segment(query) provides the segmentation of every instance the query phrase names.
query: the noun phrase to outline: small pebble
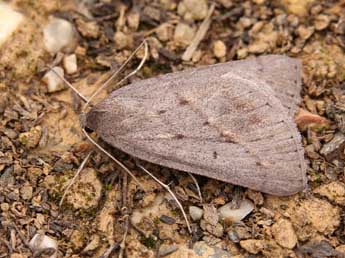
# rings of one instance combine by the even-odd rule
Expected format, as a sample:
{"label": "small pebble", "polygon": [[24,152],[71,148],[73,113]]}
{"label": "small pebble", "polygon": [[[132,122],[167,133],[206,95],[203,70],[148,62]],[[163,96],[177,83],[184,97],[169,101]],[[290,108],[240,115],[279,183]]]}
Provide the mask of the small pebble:
{"label": "small pebble", "polygon": [[34,251],[36,251],[38,252],[48,248],[54,249],[56,251],[49,257],[52,258],[56,258],[57,256],[57,252],[58,246],[57,241],[50,237],[43,234],[37,234],[30,240],[29,244],[30,248]]}
{"label": "small pebble", "polygon": [[174,36],[174,41],[178,44],[184,46],[186,46],[190,44],[194,37],[195,31],[192,27],[184,23],[180,22],[181,23],[178,23],[175,29]]}
{"label": "small pebble", "polygon": [[[43,76],[42,81],[46,83],[48,90],[49,93],[53,93],[65,89],[65,86],[63,81],[60,77],[65,77],[64,76],[64,70],[60,67],[53,67],[52,70],[50,70]],[[59,76],[57,74],[61,75]]]}
{"label": "small pebble", "polygon": [[33,192],[33,187],[31,186],[22,186],[24,187],[20,188],[20,194],[24,201],[25,200],[30,200],[32,198]]}
{"label": "small pebble", "polygon": [[88,38],[92,38],[94,39],[98,38],[100,30],[100,29],[96,21],[93,21],[87,22],[81,19],[77,19],[76,22],[78,30],[81,34],[83,36]]}
{"label": "small pebble", "polygon": [[215,40],[213,47],[213,51],[214,55],[218,58],[221,58],[225,57],[226,53],[226,49],[227,50],[225,45],[223,41],[219,40],[217,40],[216,42]]}
{"label": "small pebble", "polygon": [[8,211],[10,207],[9,204],[4,202],[5,203],[1,203],[0,205],[0,209],[4,212],[7,212]]}
{"label": "small pebble", "polygon": [[23,145],[24,145],[28,148],[35,148],[38,144],[40,140],[42,133],[42,129],[40,126],[36,126],[36,127],[31,128],[30,131],[22,133],[19,136],[19,142]]}
{"label": "small pebble", "polygon": [[62,50],[69,52],[73,50],[76,46],[77,41],[76,36],[75,30],[73,26],[69,21],[59,18],[51,17],[49,23],[45,26],[43,30],[44,38],[44,44],[48,52],[53,54],[58,52]]}
{"label": "small pebble", "polygon": [[341,182],[335,181],[327,184],[325,184],[320,186],[314,190],[314,193],[316,193],[326,197],[331,201],[332,201],[340,205],[345,206],[345,184]]}
{"label": "small pebble", "polygon": [[203,214],[203,209],[200,208],[195,206],[189,206],[189,213],[193,221],[198,221],[202,218]]}
{"label": "small pebble", "polygon": [[323,146],[320,151],[320,154],[324,155],[328,161],[335,159],[335,158],[343,156],[345,154],[343,153],[345,146],[345,136],[344,134],[339,132],[340,133],[336,133],[331,141],[323,145]]}
{"label": "small pebble", "polygon": [[249,214],[251,213],[254,208],[254,206],[252,202],[248,200],[244,199],[240,204],[240,207],[237,209],[232,208],[232,205],[234,204],[230,203],[226,204],[218,209],[219,214],[222,219],[226,220],[230,220],[234,222],[239,222],[243,219]]}
{"label": "small pebble", "polygon": [[310,38],[314,32],[315,28],[311,26],[307,27],[303,25],[299,26],[297,30],[298,34],[301,39],[306,40]]}
{"label": "small pebble", "polygon": [[23,254],[16,253],[12,253],[10,256],[10,258],[27,258],[27,256]]}
{"label": "small pebble", "polygon": [[200,20],[204,19],[207,15],[208,9],[207,1],[205,0],[184,0],[178,4],[178,14],[182,16],[187,20]]}
{"label": "small pebble", "polygon": [[173,253],[177,251],[178,249],[179,248],[175,245],[162,245],[161,247],[160,245],[159,252],[159,256],[157,257],[164,257]]}
{"label": "small pebble", "polygon": [[77,58],[75,54],[73,54],[64,57],[63,62],[64,67],[67,74],[72,74],[76,72],[77,72]]}
{"label": "small pebble", "polygon": [[297,237],[290,221],[285,219],[279,219],[272,227],[272,232],[274,237],[278,244],[282,246],[283,247],[290,249],[294,248],[297,243]]}
{"label": "small pebble", "polygon": [[83,250],[83,253],[87,253],[88,252],[93,251],[99,247],[100,243],[100,237],[97,235],[93,235],[91,238],[91,240]]}
{"label": "small pebble", "polygon": [[171,225],[176,223],[176,220],[173,218],[165,215],[161,215],[160,217],[160,221],[161,221],[166,224]]}
{"label": "small pebble", "polygon": [[315,19],[314,23],[315,25],[315,29],[319,31],[326,29],[329,26],[330,22],[330,17],[327,15],[322,14],[318,15]]}
{"label": "small pebble", "polygon": [[123,49],[131,46],[133,42],[133,38],[131,36],[124,33],[120,31],[117,31],[114,35],[114,39],[116,48],[119,49]]}
{"label": "small pebble", "polygon": [[130,28],[135,31],[138,29],[140,22],[140,16],[139,12],[135,11],[130,12],[127,16],[127,21],[129,28]]}
{"label": "small pebble", "polygon": [[0,2],[0,46],[7,40],[23,21],[24,20],[24,16],[18,12],[14,11],[10,6],[2,2]]}

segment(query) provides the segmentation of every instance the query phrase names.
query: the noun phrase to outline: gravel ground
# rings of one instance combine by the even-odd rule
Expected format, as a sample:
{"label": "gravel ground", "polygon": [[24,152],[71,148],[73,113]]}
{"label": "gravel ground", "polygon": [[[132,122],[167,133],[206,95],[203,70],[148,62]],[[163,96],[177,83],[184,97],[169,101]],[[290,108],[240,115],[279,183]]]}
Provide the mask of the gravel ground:
{"label": "gravel ground", "polygon": [[[13,34],[0,45],[0,257],[22,258],[29,257],[277,257],[345,257],[344,209],[345,205],[344,153],[345,141],[345,57],[345,6],[343,1],[285,0],[268,1],[264,0],[180,0],[119,0],[87,1],[57,0],[49,1],[13,0],[8,2],[24,17]],[[140,71],[120,85],[114,83],[96,97],[101,100],[111,91],[130,82],[188,68],[269,54],[283,54],[301,59],[303,66],[303,84],[301,109],[295,118],[303,138],[308,168],[308,187],[305,191],[289,197],[277,197],[202,177],[196,177],[203,197],[201,203],[195,183],[188,174],[146,163],[142,164],[176,193],[192,223],[193,234],[189,233],[184,219],[177,205],[163,188],[136,166],[133,158],[98,141],[133,172],[141,183],[149,190],[145,192],[115,164],[88,142],[81,130],[79,119],[83,104],[78,97],[47,69],[48,65],[54,67],[85,96],[90,97],[97,88],[126,61],[145,38],[149,46],[148,58]],[[145,52],[140,48],[121,74],[121,78],[135,69],[143,58]],[[231,213],[238,212],[237,220],[220,219],[217,210],[225,204]],[[86,158],[87,164],[64,197],[64,190]],[[190,49],[195,42],[199,43],[195,49]],[[0,14],[0,33],[3,28]]]}

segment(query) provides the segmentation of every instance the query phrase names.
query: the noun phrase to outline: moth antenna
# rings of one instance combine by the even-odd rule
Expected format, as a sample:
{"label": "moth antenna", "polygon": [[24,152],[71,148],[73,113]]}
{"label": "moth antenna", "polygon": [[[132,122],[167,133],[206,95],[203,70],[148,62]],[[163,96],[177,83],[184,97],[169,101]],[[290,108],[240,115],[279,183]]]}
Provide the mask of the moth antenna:
{"label": "moth antenna", "polygon": [[119,166],[128,174],[132,177],[139,186],[146,192],[146,191],[145,187],[141,184],[131,171],[122,163],[118,160],[111,154],[108,152],[102,147],[88,134],[84,128],[82,128],[82,131],[89,141],[93,144],[102,152],[112,160]]}
{"label": "moth antenna", "polygon": [[203,200],[200,188],[198,183],[195,177],[189,172],[187,172],[189,176],[190,176],[194,183],[196,187],[198,192],[199,198],[200,203],[203,203]]}
{"label": "moth antenna", "polygon": [[69,82],[62,76],[55,71],[51,66],[47,66],[49,69],[51,71],[57,76],[70,88],[77,94],[80,98],[81,99],[86,103],[88,102],[88,99],[84,96]]}
{"label": "moth antenna", "polygon": [[74,183],[77,178],[81,172],[84,168],[90,157],[93,151],[90,151],[82,162],[74,176],[70,182],[67,186],[59,203],[59,208],[62,205],[66,195],[69,190]]}
{"label": "moth antenna", "polygon": [[116,86],[119,85],[127,79],[135,74],[141,69],[145,62],[147,58],[148,54],[148,46],[146,40],[144,40],[134,51],[129,57],[113,75],[99,88],[96,90],[86,103],[84,107],[84,111],[90,103],[94,97],[98,95],[101,91],[108,87],[110,83],[125,67],[134,56],[141,48],[143,45],[144,47],[144,56],[141,61],[137,68],[117,83],[116,82]]}
{"label": "moth antenna", "polygon": [[141,165],[139,164],[136,165],[140,168],[151,177],[159,184],[169,192],[169,193],[173,198],[179,207],[183,215],[186,222],[187,226],[189,232],[192,233],[191,227],[189,221],[182,205],[170,188],[170,187],[162,182],[156,177]]}

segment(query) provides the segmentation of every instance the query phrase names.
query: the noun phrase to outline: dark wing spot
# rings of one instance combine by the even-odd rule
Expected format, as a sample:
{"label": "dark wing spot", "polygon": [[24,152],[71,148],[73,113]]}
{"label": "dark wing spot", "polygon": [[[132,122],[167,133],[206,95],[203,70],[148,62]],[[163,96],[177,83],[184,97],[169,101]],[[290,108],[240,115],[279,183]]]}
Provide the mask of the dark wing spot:
{"label": "dark wing spot", "polygon": [[294,83],[297,84],[297,80],[294,80]]}
{"label": "dark wing spot", "polygon": [[182,105],[187,105],[189,103],[188,100],[184,99],[185,98],[180,98],[179,100],[179,104]]}
{"label": "dark wing spot", "polygon": [[183,139],[185,136],[181,134],[177,134],[177,136],[176,134],[174,138],[177,139]]}
{"label": "dark wing spot", "polygon": [[210,124],[208,121],[206,121],[202,124],[205,126],[206,126]]}
{"label": "dark wing spot", "polygon": [[216,159],[217,159],[218,154],[215,150],[213,153],[213,158]]}
{"label": "dark wing spot", "polygon": [[159,109],[158,114],[163,114],[167,112],[167,110],[160,110]]}

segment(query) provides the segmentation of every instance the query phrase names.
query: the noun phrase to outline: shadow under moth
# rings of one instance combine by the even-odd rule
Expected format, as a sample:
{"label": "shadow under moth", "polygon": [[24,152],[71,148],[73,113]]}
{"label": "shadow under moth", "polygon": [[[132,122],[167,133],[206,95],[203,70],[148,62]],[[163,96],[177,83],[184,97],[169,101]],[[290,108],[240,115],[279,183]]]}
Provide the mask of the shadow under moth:
{"label": "shadow under moth", "polygon": [[306,167],[303,148],[301,144],[301,137],[293,120],[293,116],[300,102],[301,80],[301,65],[299,60],[279,55],[269,55],[256,58],[213,65],[165,75],[132,83],[113,92],[105,99],[93,107],[86,115],[86,127],[93,130],[107,143],[137,158],[171,168],[197,174],[271,194],[283,196],[290,195],[303,190],[306,184]]}

